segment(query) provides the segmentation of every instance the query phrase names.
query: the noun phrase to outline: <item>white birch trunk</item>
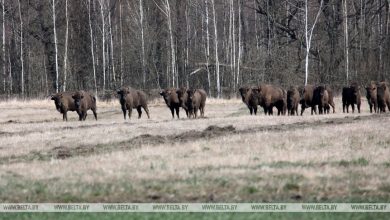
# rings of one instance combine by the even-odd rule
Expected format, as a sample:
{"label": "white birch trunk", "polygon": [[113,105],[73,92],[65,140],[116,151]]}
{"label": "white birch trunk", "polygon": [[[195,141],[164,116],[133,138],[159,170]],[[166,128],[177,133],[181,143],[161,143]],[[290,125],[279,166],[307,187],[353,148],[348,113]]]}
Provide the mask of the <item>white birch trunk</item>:
{"label": "white birch trunk", "polygon": [[311,46],[311,42],[313,31],[317,22],[319,16],[321,12],[323,1],[324,0],[321,0],[319,9],[314,22],[312,26],[309,31],[308,24],[308,0],[305,0],[305,36],[306,46],[305,65],[305,85],[307,85],[308,78],[309,72],[309,55]]}
{"label": "white birch trunk", "polygon": [[347,4],[347,0],[344,0],[344,9],[345,27],[345,46],[346,64],[346,82],[349,83],[349,44],[348,27],[348,13]]}
{"label": "white birch trunk", "polygon": [[173,36],[172,24],[171,11],[169,3],[169,0],[166,0],[165,4],[166,12],[168,23],[169,35],[170,39],[171,53],[171,63],[172,81],[172,86],[175,87],[177,86],[175,82],[176,76],[176,71],[175,73],[176,67],[176,63],[175,46]]}
{"label": "white birch trunk", "polygon": [[24,66],[23,49],[23,23],[21,11],[21,5],[20,0],[18,0],[19,5],[19,9],[20,27],[20,51],[21,69],[21,94],[23,98],[24,96],[25,89],[24,86]]}
{"label": "white birch trunk", "polygon": [[100,4],[100,8],[102,23],[102,61],[103,85],[103,92],[105,91],[106,87],[106,66],[105,45],[105,26],[104,9],[104,0],[100,0],[99,2]]}
{"label": "white birch trunk", "polygon": [[145,48],[144,35],[143,12],[143,0],[139,0],[139,6],[140,20],[141,38],[141,54],[142,68],[143,84],[143,88],[145,88],[146,84],[146,80],[145,63]]}
{"label": "white birch trunk", "polygon": [[205,49],[206,61],[206,66],[208,81],[208,94],[211,95],[211,79],[209,67],[210,51],[210,47],[209,30],[209,21],[208,4],[208,0],[205,0],[205,14],[206,32],[206,45]]}
{"label": "white birch trunk", "polygon": [[241,44],[242,38],[241,40],[242,36],[241,37],[242,33],[241,18],[241,1],[237,4],[239,4],[238,21],[238,29],[239,27],[238,34],[238,51],[237,68],[237,75],[236,82],[237,86],[239,85],[240,69],[241,60],[242,52],[242,42]]}
{"label": "white birch trunk", "polygon": [[56,27],[56,23],[55,6],[55,0],[52,0],[52,6],[53,28],[54,37],[55,55],[55,59],[56,83],[56,90],[57,94],[59,90],[59,80],[58,63],[58,47],[57,42]]}
{"label": "white birch trunk", "polygon": [[217,25],[217,21],[216,17],[215,4],[214,0],[211,0],[212,2],[213,17],[214,23],[214,34],[215,58],[215,67],[217,86],[217,98],[221,98],[221,87],[220,78],[219,67],[218,48],[218,42]]}
{"label": "white birch trunk", "polygon": [[120,70],[121,74],[120,79],[121,77],[120,81],[120,85],[123,86],[123,48],[122,50],[123,46],[123,34],[122,17],[122,0],[120,0],[120,5],[119,9],[120,13]]}
{"label": "white birch trunk", "polygon": [[90,1],[92,0],[88,0],[88,10],[89,26],[90,30],[91,52],[93,68],[94,83],[95,89],[95,96],[97,96],[97,84],[96,73],[94,49],[94,42],[93,33],[91,17],[90,5]]}
{"label": "white birch trunk", "polygon": [[3,84],[4,88],[4,93],[6,90],[6,77],[7,79],[6,72],[6,60],[5,43],[5,0],[3,0],[2,3],[2,14],[3,18],[2,27],[3,36],[2,37],[2,44],[3,60],[3,74],[4,80]]}
{"label": "white birch trunk", "polygon": [[65,0],[65,9],[66,25],[65,42],[65,43],[64,62],[64,74],[63,91],[66,91],[67,81],[67,62],[68,44],[68,32],[69,28],[68,13],[68,0]]}
{"label": "white birch trunk", "polygon": [[115,66],[114,53],[113,38],[112,31],[111,14],[110,10],[108,10],[109,14],[108,16],[109,22],[109,29],[110,41],[111,53],[111,57],[112,73],[112,77],[114,82],[116,82],[116,77]]}

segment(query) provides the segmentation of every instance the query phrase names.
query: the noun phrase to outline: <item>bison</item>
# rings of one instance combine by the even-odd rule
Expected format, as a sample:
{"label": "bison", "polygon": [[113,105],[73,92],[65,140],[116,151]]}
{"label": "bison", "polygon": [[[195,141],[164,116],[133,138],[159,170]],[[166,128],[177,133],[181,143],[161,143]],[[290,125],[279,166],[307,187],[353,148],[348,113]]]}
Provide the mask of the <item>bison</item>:
{"label": "bison", "polygon": [[369,105],[370,111],[371,114],[372,112],[373,108],[375,113],[377,112],[378,103],[377,96],[377,87],[375,81],[371,81],[371,82],[366,88],[366,95],[367,101]]}
{"label": "bison", "polygon": [[319,113],[320,114],[324,114],[329,113],[330,106],[329,108],[330,102],[329,95],[328,91],[325,86],[318,86],[314,89],[313,93],[312,106],[318,105]]}
{"label": "bison", "polygon": [[247,86],[244,86],[239,89],[240,94],[242,98],[242,100],[247,106],[251,115],[254,113],[255,115],[257,114],[257,110],[259,103],[258,97],[257,99],[252,92],[252,88]]}
{"label": "bison", "polygon": [[188,110],[187,102],[188,98],[188,95],[187,90],[189,90],[185,87],[182,87],[176,90],[176,91],[179,101],[181,107],[185,110],[187,117],[189,117]]}
{"label": "bison", "polygon": [[180,102],[177,93],[176,89],[170,88],[171,89],[166,89],[160,92],[160,94],[163,98],[166,104],[171,111],[172,117],[173,119],[174,117],[174,111],[176,111],[177,118],[179,118]]}
{"label": "bison", "polygon": [[343,113],[345,113],[345,109],[349,114],[349,108],[350,104],[352,108],[352,113],[354,113],[355,107],[356,104],[358,111],[358,113],[360,113],[361,99],[360,87],[357,83],[353,83],[348,87],[344,87],[342,91],[342,99],[343,109]]}
{"label": "bison", "polygon": [[131,119],[132,109],[137,109],[138,114],[138,118],[141,118],[142,112],[142,108],[143,108],[147,115],[148,119],[150,118],[149,111],[147,103],[147,95],[142,91],[126,87],[123,87],[117,91],[118,96],[119,94],[119,99],[123,113],[124,118],[126,121],[126,113],[128,110],[128,115],[129,119]]}
{"label": "bison", "polygon": [[63,114],[63,120],[66,121],[68,120],[67,116],[67,112],[70,111],[76,111],[77,109],[75,105],[74,99],[72,98],[72,94],[75,92],[59,92],[61,93],[54,94],[51,96],[51,100],[55,100],[54,101],[57,111]]}
{"label": "bison", "polygon": [[273,115],[272,107],[276,107],[278,110],[278,115],[285,114],[287,109],[287,95],[286,91],[278,87],[271,85],[263,84],[254,89],[253,87],[252,92],[253,92],[255,97],[258,99],[260,106],[262,106],[264,110],[265,114]]}
{"label": "bison", "polygon": [[201,117],[204,117],[204,111],[207,94],[203,89],[188,89],[187,91],[188,97],[186,105],[188,106],[188,109],[189,117],[194,116],[192,117],[197,118],[197,111],[200,110]]}
{"label": "bison", "polygon": [[287,105],[288,115],[298,115],[298,106],[300,99],[300,95],[299,91],[297,87],[290,87],[290,88],[287,92]]}
{"label": "bison", "polygon": [[381,112],[386,112],[386,105],[387,107],[390,112],[390,96],[389,87],[388,87],[386,82],[379,82],[377,86],[377,97],[378,111]]}
{"label": "bison", "polygon": [[88,92],[81,90],[82,91],[78,91],[73,94],[72,97],[74,100],[74,104],[76,108],[76,110],[79,116],[79,120],[81,121],[86,119],[88,110],[91,109],[94,115],[95,119],[96,120],[97,120],[96,105],[96,99],[93,95]]}
{"label": "bison", "polygon": [[334,99],[333,93],[332,89],[327,86],[325,86],[326,91],[327,89],[328,96],[328,100],[329,106],[328,104],[326,108],[327,112],[328,114],[331,106],[334,114],[335,112],[335,104],[333,99]]}
{"label": "bison", "polygon": [[312,104],[313,100],[313,94],[315,87],[314,85],[309,85],[309,84],[305,86],[302,93],[302,97],[300,101],[301,107],[301,116],[306,108],[311,108],[311,113],[312,115],[314,111],[316,114],[316,106]]}

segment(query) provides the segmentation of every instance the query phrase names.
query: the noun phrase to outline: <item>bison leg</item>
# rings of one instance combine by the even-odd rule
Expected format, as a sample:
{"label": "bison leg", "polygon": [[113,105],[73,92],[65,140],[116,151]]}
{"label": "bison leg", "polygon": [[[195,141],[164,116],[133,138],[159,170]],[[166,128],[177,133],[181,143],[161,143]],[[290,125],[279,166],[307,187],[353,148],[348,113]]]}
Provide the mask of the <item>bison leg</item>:
{"label": "bison leg", "polygon": [[194,117],[197,118],[198,108],[194,108]]}
{"label": "bison leg", "polygon": [[254,115],[257,115],[257,107],[254,107],[253,109]]}
{"label": "bison leg", "polygon": [[122,106],[122,110],[124,118],[125,121],[126,119],[126,112],[127,110],[125,106]]}
{"label": "bison leg", "polygon": [[358,113],[360,113],[360,104],[357,104]]}
{"label": "bison leg", "polygon": [[138,108],[137,106],[138,118],[139,119],[140,119],[142,114],[142,111],[140,105]]}
{"label": "bison leg", "polygon": [[355,105],[353,104],[351,104],[352,112],[353,114],[355,110]]}
{"label": "bison leg", "polygon": [[250,115],[254,114],[253,113],[253,108],[251,107],[249,107]]}
{"label": "bison leg", "polygon": [[303,105],[301,105],[301,116],[302,116],[305,109],[305,106]]}
{"label": "bison leg", "polygon": [[174,119],[174,107],[170,107],[171,112],[172,116],[172,119]]}
{"label": "bison leg", "polygon": [[177,117],[179,120],[179,113],[180,107],[177,107],[175,108]]}
{"label": "bison leg", "polygon": [[97,115],[95,107],[94,109],[92,109],[95,119],[96,121],[97,119]]}
{"label": "bison leg", "polygon": [[148,119],[150,119],[149,110],[147,106],[143,106],[143,108],[147,115]]}
{"label": "bison leg", "polygon": [[[329,104],[332,106],[333,112],[334,114],[335,112],[335,103],[333,101]],[[329,107],[329,109],[330,109],[330,108]]]}
{"label": "bison leg", "polygon": [[67,117],[67,113],[66,110],[63,114],[63,121],[67,121],[68,120]]}
{"label": "bison leg", "polygon": [[128,116],[130,120],[131,118],[132,112],[132,108],[129,108],[128,111]]}
{"label": "bison leg", "polygon": [[85,121],[87,116],[87,112],[86,110],[83,114],[83,120]]}

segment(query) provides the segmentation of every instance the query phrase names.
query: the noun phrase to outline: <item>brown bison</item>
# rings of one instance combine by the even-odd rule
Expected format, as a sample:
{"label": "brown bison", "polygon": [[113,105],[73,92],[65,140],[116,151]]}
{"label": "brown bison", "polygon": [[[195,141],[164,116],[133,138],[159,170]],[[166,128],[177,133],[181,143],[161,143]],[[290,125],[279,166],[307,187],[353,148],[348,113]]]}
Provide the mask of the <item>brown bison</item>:
{"label": "brown bison", "polygon": [[316,107],[317,106],[313,105],[313,94],[315,87],[314,85],[309,85],[309,84],[305,86],[302,93],[302,97],[300,101],[301,107],[301,116],[306,108],[311,108],[311,113],[313,116],[313,112],[316,113]]}
{"label": "brown bison", "polygon": [[182,87],[176,90],[176,91],[179,101],[181,107],[185,110],[187,117],[189,117],[188,110],[187,102],[188,98],[188,95],[187,90],[189,90],[185,87]]}
{"label": "brown bison", "polygon": [[313,93],[312,106],[318,105],[319,113],[320,114],[324,114],[329,113],[330,106],[329,108],[330,102],[329,95],[328,91],[325,86],[318,86],[314,89]]}
{"label": "brown bison", "polygon": [[201,117],[204,117],[204,111],[207,94],[203,89],[188,89],[187,91],[188,97],[186,105],[188,107],[188,111],[189,117],[194,116],[192,117],[197,118],[197,113],[199,109],[200,111]]}
{"label": "brown bison", "polygon": [[126,113],[128,110],[128,115],[129,119],[131,119],[132,109],[137,109],[138,114],[138,118],[141,118],[142,113],[142,109],[140,108],[143,108],[146,113],[148,118],[150,118],[149,111],[147,103],[147,95],[142,91],[133,89],[131,88],[125,87],[118,90],[117,93],[119,95],[119,99],[123,113],[124,118],[126,121]]}
{"label": "brown bison", "polygon": [[355,107],[354,105],[356,105],[358,110],[358,113],[360,113],[361,99],[360,87],[357,83],[353,83],[348,87],[344,87],[342,91],[342,99],[343,109],[343,113],[345,113],[345,109],[349,114],[349,108],[350,104],[352,108],[352,113],[354,113]]}
{"label": "brown bison", "polygon": [[298,106],[300,99],[300,95],[299,91],[297,87],[291,87],[287,92],[287,105],[288,115],[298,115]]}
{"label": "brown bison", "polygon": [[79,120],[81,121],[86,119],[87,115],[87,112],[89,109],[92,110],[93,114],[94,114],[95,120],[97,120],[96,105],[96,99],[93,95],[88,92],[81,90],[82,91],[78,91],[73,94],[72,97],[74,100],[74,104],[76,108],[76,110],[79,116]]}
{"label": "brown bison", "polygon": [[177,118],[179,118],[180,102],[177,94],[176,89],[170,88],[171,89],[166,89],[160,92],[160,95],[163,97],[166,104],[171,111],[172,117],[173,119],[174,117],[174,111],[176,111]]}
{"label": "brown bison", "polygon": [[258,97],[257,99],[252,92],[252,88],[247,86],[244,86],[239,89],[240,94],[242,98],[242,100],[247,106],[249,110],[251,115],[254,113],[255,115],[257,114],[257,110],[259,103]]}
{"label": "brown bison", "polygon": [[333,93],[332,89],[327,86],[325,86],[326,91],[327,89],[328,97],[328,101],[329,105],[327,105],[326,109],[328,114],[330,110],[330,108],[331,106],[334,114],[335,112],[335,104],[333,99],[334,99]]}
{"label": "brown bison", "polygon": [[375,113],[377,112],[378,103],[377,98],[377,87],[375,81],[371,81],[371,82],[366,88],[366,95],[367,101],[369,105],[370,111],[371,114],[372,112],[373,108]]}
{"label": "brown bison", "polygon": [[377,97],[378,111],[381,112],[386,112],[386,106],[390,112],[390,96],[389,87],[388,87],[386,82],[379,82],[377,86]]}
{"label": "brown bison", "polygon": [[254,94],[254,96],[258,98],[260,106],[262,106],[264,110],[265,114],[273,115],[273,107],[276,107],[278,110],[278,115],[285,114],[287,109],[287,95],[286,91],[278,87],[271,85],[262,84],[256,88],[253,88],[252,91]]}
{"label": "brown bison", "polygon": [[74,98],[73,100],[72,96],[74,92],[59,92],[61,93],[54,94],[51,96],[51,100],[55,100],[54,101],[57,111],[63,114],[63,120],[66,121],[68,120],[67,116],[67,112],[70,111],[76,111],[77,109],[75,105]]}

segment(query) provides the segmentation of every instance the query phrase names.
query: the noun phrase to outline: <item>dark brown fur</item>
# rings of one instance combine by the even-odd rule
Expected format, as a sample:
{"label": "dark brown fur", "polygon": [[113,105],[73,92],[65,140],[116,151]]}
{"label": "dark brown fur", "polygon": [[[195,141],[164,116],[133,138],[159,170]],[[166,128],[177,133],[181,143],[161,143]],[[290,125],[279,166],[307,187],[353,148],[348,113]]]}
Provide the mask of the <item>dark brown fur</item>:
{"label": "dark brown fur", "polygon": [[181,105],[177,94],[177,90],[172,88],[168,88],[170,89],[166,89],[160,92],[160,95],[163,97],[166,104],[171,111],[172,117],[173,119],[174,117],[174,111],[176,111],[177,118],[179,118],[179,113]]}
{"label": "dark brown fur", "polygon": [[201,117],[204,117],[204,112],[207,95],[207,93],[202,89],[195,89],[197,90],[192,89],[188,89],[187,91],[188,97],[186,105],[188,106],[188,109],[189,117],[194,116],[192,117],[197,118],[197,113],[199,109],[200,111]]}
{"label": "dark brown fur", "polygon": [[67,112],[70,111],[75,111],[77,110],[73,99],[72,96],[74,92],[61,92],[51,96],[51,100],[54,100],[55,105],[57,110],[58,111],[63,114],[63,120],[66,121],[68,120],[67,116]]}
{"label": "dark brown fur", "polygon": [[77,110],[77,112],[79,115],[79,120],[81,121],[86,119],[88,110],[92,110],[93,114],[94,114],[95,120],[97,120],[97,116],[96,109],[97,111],[96,104],[96,99],[93,95],[88,92],[82,90],[74,93],[72,97],[74,100],[75,105]]}
{"label": "dark brown fur", "polygon": [[314,89],[313,93],[312,106],[318,105],[319,113],[320,114],[325,114],[330,112],[328,111],[330,107],[329,106],[329,94],[325,86],[319,86]]}
{"label": "dark brown fur", "polygon": [[349,114],[349,108],[350,104],[352,108],[352,113],[354,113],[355,107],[356,104],[358,111],[358,113],[360,113],[361,99],[360,87],[357,83],[353,83],[348,87],[344,87],[342,93],[343,113],[345,113],[345,109]]}
{"label": "dark brown fur", "polygon": [[303,92],[302,97],[300,101],[301,107],[301,116],[306,108],[311,108],[311,113],[312,115],[314,111],[316,114],[316,106],[312,104],[313,100],[313,94],[315,87],[316,86],[310,85],[306,85],[303,90]]}
{"label": "dark brown fur", "polygon": [[273,115],[273,107],[276,107],[278,110],[278,115],[285,114],[287,109],[287,95],[286,91],[278,87],[271,85],[262,84],[259,87],[252,89],[254,96],[258,98],[260,106],[262,106],[264,110],[265,114]]}
{"label": "dark brown fur", "polygon": [[126,113],[128,110],[128,115],[129,119],[131,119],[132,111],[132,109],[137,109],[138,114],[138,118],[141,118],[142,112],[142,107],[146,113],[148,118],[150,118],[149,111],[147,103],[148,102],[147,97],[147,95],[142,91],[126,87],[120,88],[117,92],[121,106],[124,118],[126,121]]}
{"label": "dark brown fur", "polygon": [[254,114],[256,115],[257,114],[257,110],[259,103],[258,98],[255,98],[253,93],[252,92],[252,88],[247,86],[244,86],[239,89],[240,94],[242,98],[242,100],[247,106],[251,115]]}
{"label": "dark brown fur", "polygon": [[370,111],[371,114],[372,112],[373,108],[375,113],[377,112],[378,103],[377,98],[377,87],[375,82],[374,81],[370,81],[372,82],[366,87],[366,95],[367,101],[369,105]]}
{"label": "dark brown fur", "polygon": [[188,98],[188,95],[187,90],[189,90],[185,87],[182,87],[176,90],[176,91],[179,101],[181,107],[185,110],[187,117],[189,117],[188,110],[187,102]]}
{"label": "dark brown fur", "polygon": [[298,106],[300,99],[300,95],[299,91],[297,87],[291,87],[287,92],[287,103],[288,115],[298,115]]}
{"label": "dark brown fur", "polygon": [[377,95],[378,111],[381,112],[386,112],[386,106],[390,112],[390,96],[389,87],[388,87],[386,82],[379,82],[377,86]]}

